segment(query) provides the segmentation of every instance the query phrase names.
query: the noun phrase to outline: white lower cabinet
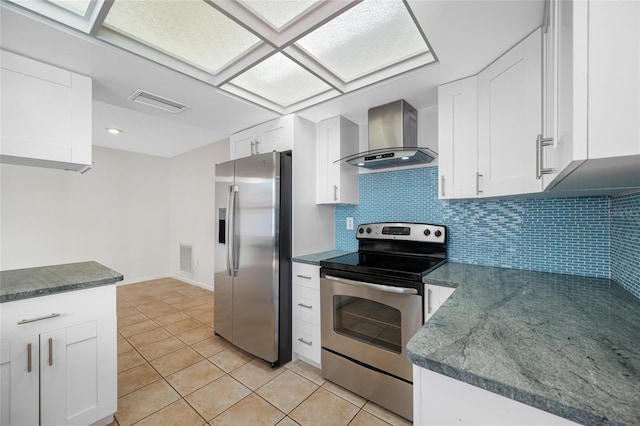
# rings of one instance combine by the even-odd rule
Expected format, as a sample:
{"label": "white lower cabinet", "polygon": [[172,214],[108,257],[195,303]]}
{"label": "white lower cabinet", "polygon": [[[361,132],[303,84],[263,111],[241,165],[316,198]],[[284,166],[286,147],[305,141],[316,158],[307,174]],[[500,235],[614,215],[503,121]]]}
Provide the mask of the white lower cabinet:
{"label": "white lower cabinet", "polygon": [[[0,348],[1,404],[0,425],[88,425],[111,416],[117,410],[117,344],[115,302],[115,285],[40,297],[2,304],[2,343]],[[39,320],[18,324],[24,320]]]}
{"label": "white lower cabinet", "polygon": [[453,288],[430,284],[425,284],[424,295],[424,308],[425,322],[429,320],[442,305],[451,295],[456,290]]}
{"label": "white lower cabinet", "polygon": [[320,321],[319,266],[293,262],[293,304],[292,333],[293,339],[292,346],[294,354],[294,359],[298,358],[320,368],[321,360]]}
{"label": "white lower cabinet", "polygon": [[415,425],[506,425],[534,426],[539,425],[577,425],[577,423],[525,404],[421,367],[413,365],[413,385],[414,411],[413,420]]}

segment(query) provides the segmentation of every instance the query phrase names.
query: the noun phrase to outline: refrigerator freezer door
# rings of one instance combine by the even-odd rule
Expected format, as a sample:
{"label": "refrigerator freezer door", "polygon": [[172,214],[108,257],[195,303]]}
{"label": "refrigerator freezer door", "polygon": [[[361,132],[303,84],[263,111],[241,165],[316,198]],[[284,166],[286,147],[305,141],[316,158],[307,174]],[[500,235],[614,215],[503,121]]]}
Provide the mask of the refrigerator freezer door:
{"label": "refrigerator freezer door", "polygon": [[237,234],[236,261],[238,268],[233,285],[233,344],[265,360],[273,362],[278,360],[279,266],[279,223],[280,185],[279,177],[280,165],[280,157],[276,152],[239,159],[235,161],[235,184],[238,190],[236,196],[236,215],[235,226]]}
{"label": "refrigerator freezer door", "polygon": [[233,299],[233,278],[229,269],[230,265],[229,252],[231,236],[229,226],[233,212],[230,208],[230,190],[234,185],[234,161],[216,165],[215,196],[216,218],[219,224],[215,241],[215,267],[214,284],[215,288],[214,299],[214,332],[228,340],[233,342],[232,325]]}

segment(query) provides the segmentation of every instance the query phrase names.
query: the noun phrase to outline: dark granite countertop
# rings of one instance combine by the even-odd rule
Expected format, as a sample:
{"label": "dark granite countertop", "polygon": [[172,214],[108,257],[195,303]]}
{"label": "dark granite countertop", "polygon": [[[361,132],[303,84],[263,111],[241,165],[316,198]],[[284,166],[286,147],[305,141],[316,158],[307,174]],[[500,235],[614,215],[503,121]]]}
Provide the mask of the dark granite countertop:
{"label": "dark granite countertop", "polygon": [[0,271],[0,303],[13,301],[47,295],[51,294],[112,284],[123,280],[123,275],[96,262],[86,262],[30,268]]}
{"label": "dark granite countertop", "polygon": [[319,266],[320,261],[329,259],[335,257],[350,253],[347,251],[335,250],[328,251],[310,254],[301,256],[297,256],[292,259],[293,262],[303,263],[315,265]]}
{"label": "dark granite countertop", "polygon": [[414,364],[583,424],[617,424],[640,425],[640,301],[612,280],[452,263],[448,263],[428,275],[424,282],[457,286],[456,291],[408,343],[408,355]]}

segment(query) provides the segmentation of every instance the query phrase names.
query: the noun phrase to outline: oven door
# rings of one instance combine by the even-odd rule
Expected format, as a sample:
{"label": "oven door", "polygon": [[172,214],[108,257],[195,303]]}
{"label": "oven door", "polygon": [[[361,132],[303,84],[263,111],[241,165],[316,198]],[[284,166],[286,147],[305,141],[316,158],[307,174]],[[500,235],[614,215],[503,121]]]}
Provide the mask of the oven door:
{"label": "oven door", "polygon": [[422,297],[415,288],[407,287],[388,286],[370,282],[345,278],[324,273],[321,279],[321,339],[323,348],[383,371],[412,383],[412,365],[406,355],[406,344],[422,325]]}

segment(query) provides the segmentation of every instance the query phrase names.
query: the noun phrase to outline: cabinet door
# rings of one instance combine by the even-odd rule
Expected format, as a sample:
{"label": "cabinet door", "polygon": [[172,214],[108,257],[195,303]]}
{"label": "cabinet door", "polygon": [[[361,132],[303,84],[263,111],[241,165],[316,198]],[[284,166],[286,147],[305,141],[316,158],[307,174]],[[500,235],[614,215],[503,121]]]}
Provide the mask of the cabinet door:
{"label": "cabinet door", "polygon": [[232,160],[247,157],[255,154],[256,128],[254,127],[234,134],[230,136],[230,156]]}
{"label": "cabinet door", "polygon": [[288,115],[257,126],[257,137],[256,154],[266,153],[273,151],[286,151],[292,149],[293,145],[293,115]]}
{"label": "cabinet door", "polygon": [[443,199],[454,198],[466,198],[480,196],[477,157],[478,152],[477,121],[477,75],[438,87],[438,124],[439,156],[438,162],[440,178],[439,183],[439,198]]}
{"label": "cabinet door", "polygon": [[588,15],[588,106],[588,159],[593,159],[640,155],[640,1],[590,1]]}
{"label": "cabinet door", "polygon": [[0,345],[0,370],[1,402],[0,425],[37,425],[39,421],[39,346],[38,335],[16,339]]}
{"label": "cabinet door", "polygon": [[[90,78],[83,76],[7,52],[1,50],[0,86],[2,94],[1,104],[1,155],[26,159],[81,164],[91,164],[91,121],[92,83]],[[18,164],[30,164],[28,160]]]}
{"label": "cabinet door", "polygon": [[541,52],[542,45],[541,30],[538,29],[480,73],[478,77],[478,102],[479,172],[481,176],[483,195],[493,196],[539,192],[542,187],[540,180],[536,178],[536,139],[541,130],[542,93]]}
{"label": "cabinet door", "polygon": [[115,412],[116,390],[115,346],[111,340],[115,339],[115,316],[77,325],[40,335],[41,402],[41,425],[77,425],[90,424]]}
{"label": "cabinet door", "polygon": [[583,162],[587,157],[587,78],[588,28],[587,21],[588,3],[582,2],[550,0],[549,20],[544,37],[544,81],[543,126],[542,136],[553,140],[552,145],[542,148],[540,168],[550,169],[552,173],[542,174],[543,189],[551,189]]}
{"label": "cabinet door", "polygon": [[358,151],[358,126],[340,115],[323,121],[318,124],[317,141],[317,184],[316,195],[318,204],[358,204],[358,169],[353,167],[344,167],[334,163],[341,158],[354,154]]}

